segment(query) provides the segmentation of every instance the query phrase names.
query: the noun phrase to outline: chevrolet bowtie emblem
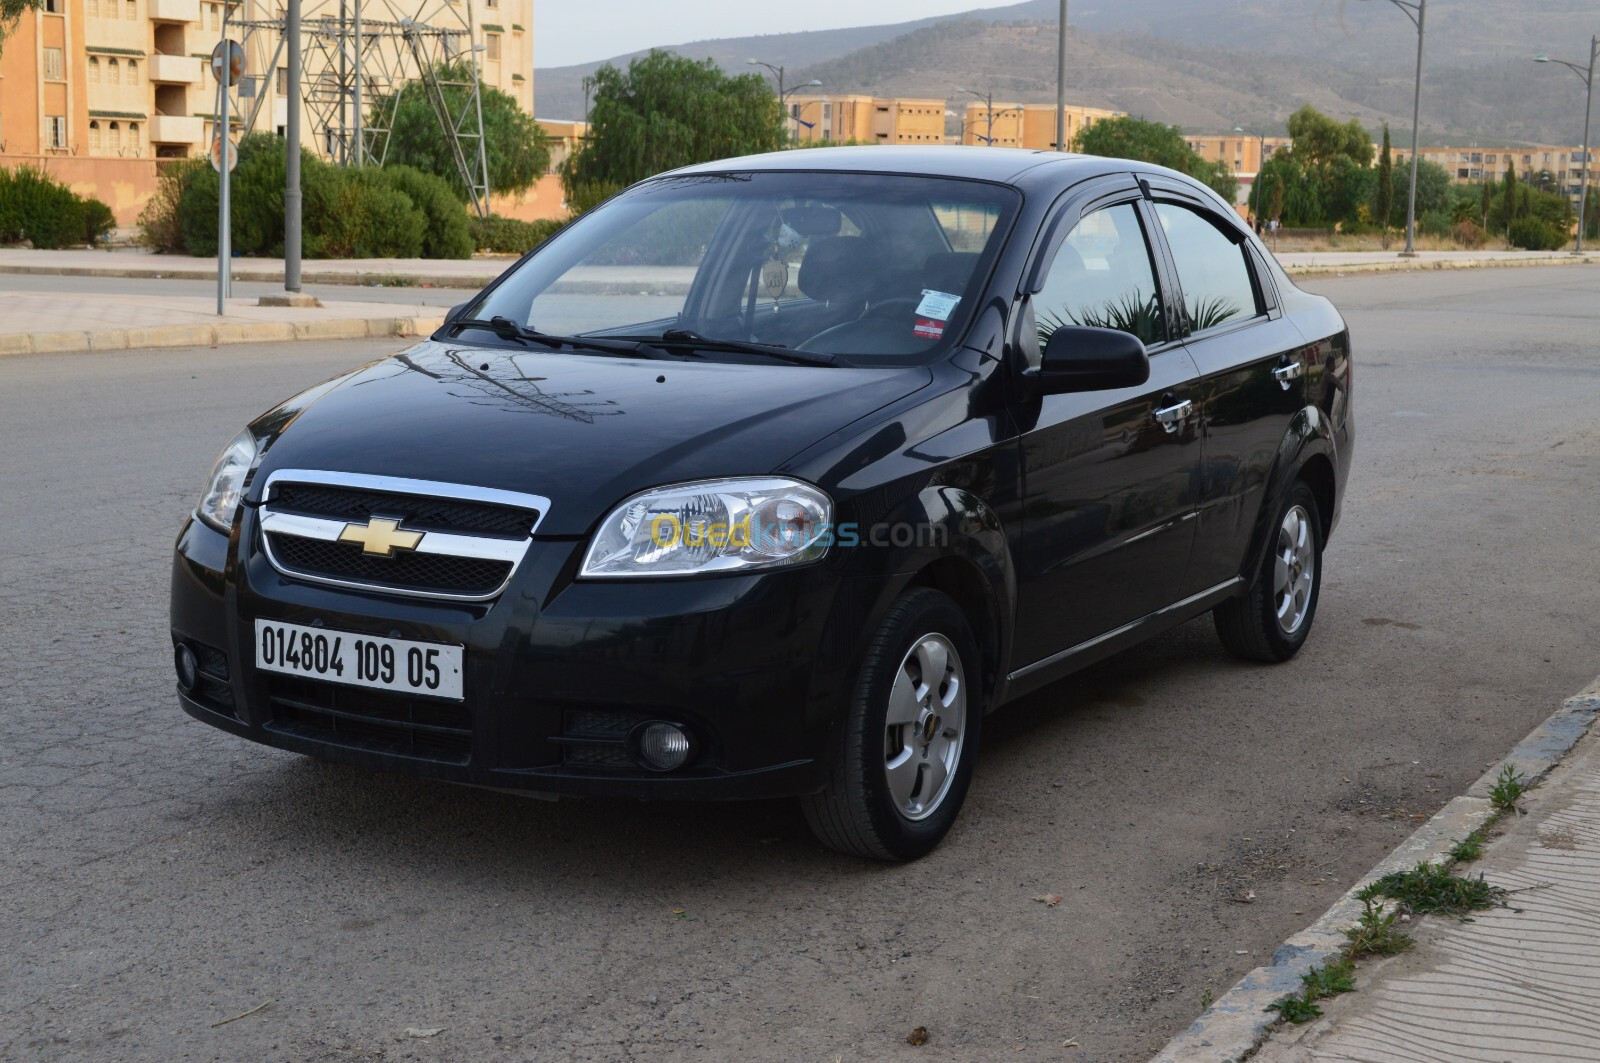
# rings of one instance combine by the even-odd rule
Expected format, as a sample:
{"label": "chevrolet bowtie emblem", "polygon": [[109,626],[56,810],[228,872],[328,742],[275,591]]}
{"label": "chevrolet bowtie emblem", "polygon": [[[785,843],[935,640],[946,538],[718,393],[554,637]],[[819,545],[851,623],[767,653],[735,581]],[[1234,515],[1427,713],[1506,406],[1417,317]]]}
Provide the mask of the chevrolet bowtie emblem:
{"label": "chevrolet bowtie emblem", "polygon": [[396,550],[408,551],[416,549],[424,537],[424,533],[401,530],[399,521],[373,516],[367,524],[350,523],[343,528],[339,536],[339,542],[361,545],[364,554],[391,558]]}

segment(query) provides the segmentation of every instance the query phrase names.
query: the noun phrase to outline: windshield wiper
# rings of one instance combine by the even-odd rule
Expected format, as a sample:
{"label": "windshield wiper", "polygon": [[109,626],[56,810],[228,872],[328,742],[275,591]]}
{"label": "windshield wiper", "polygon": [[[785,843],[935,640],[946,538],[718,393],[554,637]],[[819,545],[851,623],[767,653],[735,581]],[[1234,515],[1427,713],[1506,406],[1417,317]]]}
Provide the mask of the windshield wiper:
{"label": "windshield wiper", "polygon": [[447,324],[452,334],[464,328],[481,328],[492,332],[501,338],[536,343],[555,349],[566,346],[634,357],[652,357],[636,340],[610,340],[578,336],[564,336],[548,334],[521,325],[504,316],[496,316],[487,320],[471,318],[456,319]]}
{"label": "windshield wiper", "polygon": [[751,354],[802,365],[834,367],[839,364],[833,355],[793,350],[783,347],[729,339],[709,338],[687,329],[668,329],[659,337],[629,337],[642,342],[672,348],[676,347],[702,351]]}

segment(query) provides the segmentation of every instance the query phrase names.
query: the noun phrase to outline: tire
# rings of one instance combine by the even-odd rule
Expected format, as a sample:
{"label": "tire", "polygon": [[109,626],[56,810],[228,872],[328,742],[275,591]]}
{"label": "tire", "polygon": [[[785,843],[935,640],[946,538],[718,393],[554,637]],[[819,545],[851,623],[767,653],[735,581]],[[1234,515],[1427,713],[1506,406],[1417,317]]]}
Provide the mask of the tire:
{"label": "tire", "polygon": [[[836,745],[823,791],[800,799],[808,823],[822,844],[845,854],[888,861],[917,859],[935,848],[951,827],[964,801],[974,766],[983,716],[982,679],[976,641],[962,611],[943,593],[925,588],[910,591],[895,603],[872,640],[857,675],[842,741]],[[938,684],[923,683],[923,672],[939,667],[942,657],[944,674]]]}
{"label": "tire", "polygon": [[1305,643],[1313,622],[1319,597],[1322,571],[1323,530],[1315,495],[1306,483],[1297,481],[1282,504],[1268,534],[1273,537],[1248,592],[1217,606],[1212,613],[1219,639],[1231,654],[1245,660],[1275,663],[1290,660]]}

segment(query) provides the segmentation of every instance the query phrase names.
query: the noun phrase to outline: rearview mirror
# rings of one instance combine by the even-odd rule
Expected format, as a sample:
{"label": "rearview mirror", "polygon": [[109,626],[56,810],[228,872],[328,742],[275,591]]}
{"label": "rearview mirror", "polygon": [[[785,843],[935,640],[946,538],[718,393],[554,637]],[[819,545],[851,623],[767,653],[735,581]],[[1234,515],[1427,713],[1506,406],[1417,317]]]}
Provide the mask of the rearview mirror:
{"label": "rearview mirror", "polygon": [[1044,395],[1134,387],[1146,383],[1150,376],[1149,360],[1144,344],[1135,336],[1124,331],[1094,327],[1065,325],[1056,328],[1050,335],[1044,347],[1040,368],[1028,370],[1025,375]]}

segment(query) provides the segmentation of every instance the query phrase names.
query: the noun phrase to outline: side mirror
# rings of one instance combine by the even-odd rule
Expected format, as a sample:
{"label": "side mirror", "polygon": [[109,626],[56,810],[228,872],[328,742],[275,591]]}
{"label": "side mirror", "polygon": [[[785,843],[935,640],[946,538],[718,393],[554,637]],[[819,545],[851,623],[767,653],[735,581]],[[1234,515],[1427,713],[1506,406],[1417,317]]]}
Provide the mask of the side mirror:
{"label": "side mirror", "polygon": [[1149,359],[1144,345],[1135,335],[1119,330],[1081,326],[1059,326],[1051,333],[1044,348],[1040,369],[1028,370],[1025,375],[1043,395],[1105,390],[1138,386],[1147,382],[1150,374]]}
{"label": "side mirror", "polygon": [[449,324],[462,315],[469,305],[469,302],[463,302],[452,307],[446,315],[444,321],[445,324]]}

